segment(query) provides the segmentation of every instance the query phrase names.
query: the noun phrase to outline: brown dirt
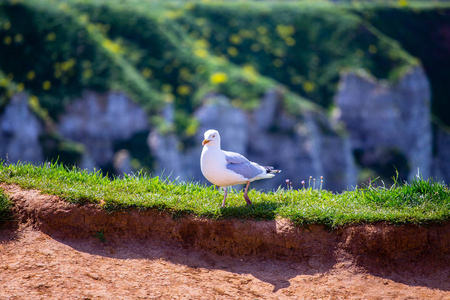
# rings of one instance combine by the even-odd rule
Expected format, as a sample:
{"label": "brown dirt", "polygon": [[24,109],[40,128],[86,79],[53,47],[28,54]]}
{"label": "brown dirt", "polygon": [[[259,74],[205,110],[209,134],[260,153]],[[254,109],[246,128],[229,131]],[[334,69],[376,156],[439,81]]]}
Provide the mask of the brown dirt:
{"label": "brown dirt", "polygon": [[79,206],[67,203],[54,196],[44,195],[35,190],[25,191],[14,185],[1,185],[12,198],[19,221],[6,224],[0,230],[0,299],[251,299],[450,299],[450,223],[426,226],[376,224],[351,226],[332,231],[318,225],[305,228],[297,228],[285,220],[256,222],[252,221],[228,220],[214,221],[192,217],[174,219],[169,215],[152,211],[130,211],[109,214],[92,205]]}

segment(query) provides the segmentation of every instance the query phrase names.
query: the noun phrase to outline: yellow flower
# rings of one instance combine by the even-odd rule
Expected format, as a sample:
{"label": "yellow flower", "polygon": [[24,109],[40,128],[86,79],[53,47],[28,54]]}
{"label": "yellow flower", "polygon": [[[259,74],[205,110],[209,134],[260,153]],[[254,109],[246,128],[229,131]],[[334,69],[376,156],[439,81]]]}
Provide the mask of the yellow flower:
{"label": "yellow flower", "polygon": [[75,66],[76,62],[77,61],[73,58],[70,59],[66,61],[61,63],[60,66],[61,70],[65,72],[69,71],[70,70]]}
{"label": "yellow flower", "polygon": [[303,89],[308,93],[312,92],[315,88],[314,82],[313,84],[311,81],[305,81],[307,82],[303,83]]}
{"label": "yellow flower", "polygon": [[247,64],[243,66],[243,69],[244,73],[249,74],[256,74],[257,72],[253,65],[249,64]]}
{"label": "yellow flower", "polygon": [[178,86],[177,90],[177,94],[179,94],[181,96],[186,96],[190,94],[191,92],[191,87],[187,85],[181,85],[179,86]]}
{"label": "yellow flower", "polygon": [[102,43],[102,46],[110,51],[114,53],[123,53],[123,51],[122,47],[118,44],[109,39],[104,39]]}
{"label": "yellow flower", "polygon": [[242,39],[239,35],[235,34],[232,34],[229,39],[232,44],[238,45],[242,43]]}
{"label": "yellow flower", "polygon": [[168,103],[173,103],[175,98],[173,94],[169,93],[168,93],[164,95],[164,101]]}
{"label": "yellow flower", "polygon": [[280,48],[277,48],[273,50],[274,55],[278,57],[283,57],[285,56],[285,52],[284,50]]}
{"label": "yellow flower", "polygon": [[262,26],[258,26],[257,29],[258,33],[262,35],[267,34],[268,31],[266,27]]}
{"label": "yellow flower", "polygon": [[22,92],[25,88],[25,85],[23,83],[19,83],[18,85],[17,83],[17,90],[18,92]]}
{"label": "yellow flower", "polygon": [[290,25],[283,25],[279,24],[281,25],[277,25],[276,30],[278,34],[280,37],[285,38],[289,37],[295,33],[295,29],[294,26]]}
{"label": "yellow flower", "polygon": [[195,47],[198,48],[207,48],[211,45],[210,44],[207,40],[203,39],[199,39],[195,41]]}
{"label": "yellow flower", "polygon": [[238,34],[243,37],[246,38],[250,38],[254,37],[254,33],[255,34],[253,31],[245,29],[241,29],[243,30],[240,30]]}
{"label": "yellow flower", "polygon": [[51,82],[47,80],[48,81],[44,81],[43,84],[43,89],[45,90],[49,90],[51,87]]}
{"label": "yellow flower", "polygon": [[407,6],[408,5],[408,1],[406,0],[399,0],[398,2],[400,6]]}
{"label": "yellow flower", "polygon": [[54,72],[54,77],[56,78],[60,78],[62,75],[62,73],[60,69],[56,69]]}
{"label": "yellow flower", "polygon": [[26,76],[26,77],[28,80],[32,80],[34,79],[36,75],[34,71],[32,70],[28,72]]}
{"label": "yellow flower", "polygon": [[8,21],[3,24],[3,29],[5,30],[9,30],[11,27],[11,23]]}
{"label": "yellow flower", "polygon": [[29,107],[41,117],[43,118],[47,118],[48,116],[48,111],[45,109],[41,107],[38,97],[34,95],[31,95],[28,101]]}
{"label": "yellow flower", "polygon": [[285,40],[287,46],[294,46],[296,43],[295,39],[294,39],[291,37],[287,37]]}
{"label": "yellow flower", "polygon": [[273,61],[273,65],[278,68],[282,66],[283,64],[282,60],[280,59],[276,59]]}
{"label": "yellow flower", "polygon": [[23,35],[21,34],[16,34],[14,37],[14,41],[18,43],[23,41]]}
{"label": "yellow flower", "polygon": [[92,77],[93,73],[94,72],[90,69],[85,69],[82,74],[83,78],[84,78],[88,79]]}
{"label": "yellow flower", "polygon": [[56,39],[56,34],[53,32],[49,33],[46,35],[46,40],[49,41],[55,41]]}
{"label": "yellow flower", "polygon": [[180,78],[184,80],[185,81],[190,81],[192,77],[192,75],[188,69],[186,68],[182,68],[179,70],[179,74]]}
{"label": "yellow flower", "polygon": [[12,38],[9,36],[4,37],[4,40],[3,40],[6,45],[10,45],[12,42]]}
{"label": "yellow flower", "polygon": [[250,82],[255,82],[257,78],[257,72],[255,68],[251,65],[249,64],[245,64],[243,68],[243,72],[246,79]]}
{"label": "yellow flower", "polygon": [[41,105],[39,105],[39,101],[38,97],[37,97],[33,95],[31,97],[30,95],[29,101],[29,105],[33,108],[37,108]]}
{"label": "yellow flower", "polygon": [[[215,60],[217,63],[218,64],[222,66],[226,65],[230,62],[229,61],[225,55],[219,55],[221,56],[217,56],[216,55]],[[220,52],[220,49],[218,48],[215,50],[218,52]]]}
{"label": "yellow flower", "polygon": [[194,43],[194,54],[199,57],[201,58],[205,58],[208,54],[207,48],[211,47],[210,46],[209,42],[205,39],[201,38],[203,39],[196,39]]}
{"label": "yellow flower", "polygon": [[201,58],[205,58],[208,54],[208,51],[202,48],[199,48],[195,50],[194,53],[197,56]]}
{"label": "yellow flower", "polygon": [[189,123],[185,131],[186,135],[189,136],[194,136],[197,132],[199,126],[199,122],[195,119],[191,120],[189,120]]}
{"label": "yellow flower", "polygon": [[238,55],[239,53],[237,48],[233,47],[229,47],[227,50],[227,51],[229,55],[234,57]]}
{"label": "yellow flower", "polygon": [[271,40],[268,36],[264,35],[263,36],[259,36],[258,39],[259,42],[265,45],[267,45],[271,44]]}
{"label": "yellow flower", "polygon": [[149,78],[151,77],[153,73],[152,70],[146,67],[146,68],[143,69],[141,73],[144,78]]}
{"label": "yellow flower", "polygon": [[222,72],[218,72],[213,74],[210,77],[210,82],[213,84],[220,84],[224,83],[228,81],[228,75]]}

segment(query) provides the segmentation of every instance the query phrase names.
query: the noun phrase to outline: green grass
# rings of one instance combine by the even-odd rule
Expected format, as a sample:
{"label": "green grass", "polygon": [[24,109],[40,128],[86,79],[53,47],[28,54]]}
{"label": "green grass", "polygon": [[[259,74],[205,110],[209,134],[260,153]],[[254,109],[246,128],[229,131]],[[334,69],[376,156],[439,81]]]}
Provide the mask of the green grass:
{"label": "green grass", "polygon": [[386,222],[396,224],[410,223],[423,224],[448,221],[450,217],[450,190],[445,184],[419,178],[410,183],[396,183],[388,188],[371,185],[337,194],[328,191],[309,188],[294,190],[279,189],[275,192],[265,193],[253,190],[248,193],[254,204],[254,206],[246,206],[241,192],[233,191],[228,195],[226,208],[219,208],[223,195],[213,187],[194,183],[176,183],[156,177],[150,177],[141,173],[131,176],[111,179],[98,172],[94,173],[74,168],[70,169],[58,164],[46,164],[41,166],[19,163],[14,165],[0,164],[0,182],[17,184],[26,189],[39,189],[44,193],[56,195],[69,202],[82,205],[88,203],[96,204],[111,212],[129,209],[146,210],[153,209],[170,213],[175,218],[180,218],[187,214],[214,219],[231,218],[263,220],[272,220],[278,218],[286,218],[298,225],[323,224],[330,228],[350,224],[372,222]]}
{"label": "green grass", "polygon": [[0,189],[0,223],[2,223],[4,222],[12,219],[12,203],[7,195],[5,194],[3,189],[1,187]]}

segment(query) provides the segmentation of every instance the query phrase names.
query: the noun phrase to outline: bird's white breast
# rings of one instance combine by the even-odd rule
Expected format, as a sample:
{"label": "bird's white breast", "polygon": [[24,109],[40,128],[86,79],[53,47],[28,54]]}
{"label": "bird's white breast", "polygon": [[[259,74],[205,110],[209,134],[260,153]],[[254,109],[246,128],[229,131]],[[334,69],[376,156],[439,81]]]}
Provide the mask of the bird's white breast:
{"label": "bird's white breast", "polygon": [[221,149],[216,147],[209,147],[205,146],[202,151],[201,158],[201,170],[206,179],[212,183],[218,186],[228,186],[232,185],[239,184],[246,182],[244,177],[231,171],[226,168],[226,164],[227,164],[225,155]]}

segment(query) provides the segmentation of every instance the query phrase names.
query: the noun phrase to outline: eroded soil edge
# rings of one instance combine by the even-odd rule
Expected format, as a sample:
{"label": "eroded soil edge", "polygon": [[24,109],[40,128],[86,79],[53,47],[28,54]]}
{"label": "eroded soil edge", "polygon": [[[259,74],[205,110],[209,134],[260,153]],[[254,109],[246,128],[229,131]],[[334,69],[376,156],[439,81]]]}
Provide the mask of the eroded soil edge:
{"label": "eroded soil edge", "polygon": [[335,230],[330,230],[319,224],[300,228],[286,220],[256,221],[231,219],[227,220],[211,220],[190,216],[174,219],[170,214],[154,211],[142,211],[134,210],[110,213],[94,205],[74,205],[61,200],[57,196],[45,195],[36,190],[22,190],[18,185],[0,185],[11,197],[15,205],[14,210],[21,223],[28,223],[52,237],[68,239],[82,239],[94,236],[103,237],[109,241],[122,241],[141,239],[156,239],[178,244],[184,248],[201,249],[222,255],[241,256],[258,256],[309,263],[326,268],[331,267],[340,261],[349,260],[373,272],[379,272],[389,269],[414,264],[415,268],[437,265],[450,265],[450,222],[425,226],[411,225],[400,225],[396,226],[383,223],[348,226]]}

